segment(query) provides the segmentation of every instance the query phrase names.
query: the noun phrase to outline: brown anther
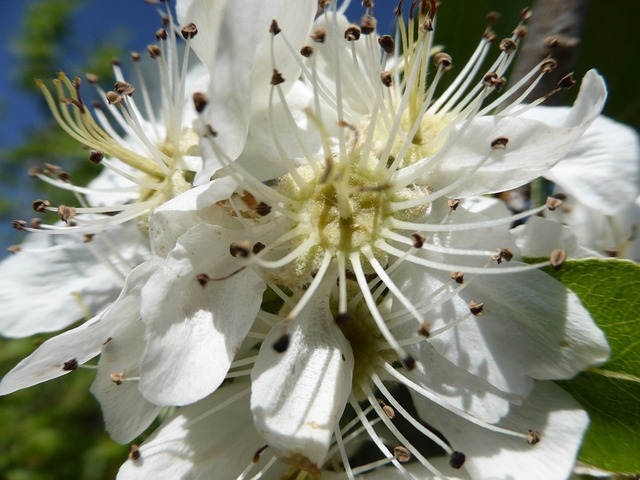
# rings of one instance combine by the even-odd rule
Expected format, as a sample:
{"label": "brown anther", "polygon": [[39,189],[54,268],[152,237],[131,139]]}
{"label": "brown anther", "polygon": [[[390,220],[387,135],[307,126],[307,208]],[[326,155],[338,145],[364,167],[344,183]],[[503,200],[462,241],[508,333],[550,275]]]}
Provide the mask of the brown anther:
{"label": "brown anther", "polygon": [[86,73],[85,77],[88,82],[92,84],[94,84],[98,83],[100,79],[98,75],[91,73]]}
{"label": "brown anther", "polygon": [[385,87],[391,87],[393,83],[393,76],[391,72],[387,71],[383,71],[382,73],[381,71],[380,77],[382,82]]}
{"label": "brown anther", "polygon": [[35,177],[40,174],[43,173],[41,168],[37,167],[32,167],[27,172],[30,177]]}
{"label": "brown anther", "polygon": [[191,39],[195,37],[198,33],[198,30],[196,25],[192,22],[188,24],[181,28],[181,34],[185,40]]}
{"label": "brown anther", "polygon": [[196,274],[196,279],[201,286],[204,287],[205,287],[210,280],[210,277],[205,273],[201,273],[197,275]]}
{"label": "brown anther", "polygon": [[202,113],[207,105],[208,101],[204,93],[200,92],[194,92],[193,94],[193,98],[194,106],[196,110],[198,113]]}
{"label": "brown anther", "polygon": [[137,51],[133,51],[130,53],[130,57],[131,61],[136,62],[140,61],[141,57],[140,53],[136,52]]}
{"label": "brown anther", "polygon": [[352,24],[345,30],[344,34],[344,38],[348,41],[350,42],[359,40],[360,36],[361,36],[361,32],[360,28],[356,25]]}
{"label": "brown anther", "polygon": [[449,464],[452,468],[459,469],[464,465],[466,458],[465,454],[459,451],[453,451],[450,456],[449,460]]}
{"label": "brown anther", "polygon": [[360,25],[362,33],[366,35],[373,33],[375,31],[377,23],[376,19],[370,15],[367,14],[362,17]]}
{"label": "brown anther", "polygon": [[486,18],[487,23],[491,24],[495,24],[501,17],[501,13],[494,11],[490,11],[492,12],[487,13]]}
{"label": "brown anther", "polygon": [[424,320],[422,324],[418,330],[417,331],[418,334],[426,338],[429,338],[431,333],[431,323],[426,320]]}
{"label": "brown anther", "polygon": [[457,283],[459,284],[463,284],[464,282],[464,273],[462,272],[451,272],[450,277],[453,280]]}
{"label": "brown anther", "polygon": [[404,463],[408,462],[411,458],[411,454],[409,450],[406,448],[402,446],[396,446],[394,449],[394,456],[399,462]]}
{"label": "brown anther", "polygon": [[365,9],[366,8],[370,9],[374,7],[374,4],[372,0],[364,0],[362,1],[362,5]]}
{"label": "brown anther", "polygon": [[300,54],[304,57],[307,58],[309,58],[313,55],[314,51],[313,47],[308,45],[305,45],[307,46],[303,46],[300,50]]}
{"label": "brown anther", "polygon": [[408,371],[411,371],[415,369],[416,365],[416,361],[413,357],[409,355],[403,359],[403,364]]}
{"label": "brown anther", "polygon": [[34,211],[39,212],[44,212],[46,208],[50,206],[50,202],[48,200],[36,199],[32,204]]}
{"label": "brown anther", "polygon": [[73,358],[69,360],[64,362],[62,368],[63,371],[73,371],[77,369],[79,365],[76,358]]}
{"label": "brown anther", "polygon": [[537,431],[533,430],[529,430],[527,436],[527,443],[531,445],[535,445],[541,441],[541,434]]}
{"label": "brown anther", "polygon": [[129,445],[128,458],[132,460],[137,460],[141,457],[141,453],[138,445],[134,444]]}
{"label": "brown anther", "polygon": [[393,54],[395,50],[395,43],[393,39],[390,35],[382,35],[378,40],[378,42],[381,48],[389,55]]}
{"label": "brown anther", "polygon": [[89,161],[90,161],[96,165],[101,163],[104,158],[104,152],[100,150],[92,150],[89,155]]}
{"label": "brown anther", "polygon": [[434,57],[434,63],[437,68],[442,68],[443,71],[449,71],[452,67],[452,57],[448,54],[443,52],[439,52]]}
{"label": "brown anther", "polygon": [[13,228],[14,228],[19,231],[25,231],[28,223],[24,220],[13,220],[12,223]]}
{"label": "brown anther", "polygon": [[29,227],[33,229],[38,229],[40,228],[42,224],[42,220],[38,218],[32,218],[29,223]]}
{"label": "brown anther", "polygon": [[348,312],[344,312],[342,313],[338,313],[334,318],[335,323],[339,326],[345,325],[346,324],[350,321],[351,317],[351,316]]}
{"label": "brown anther", "polygon": [[91,243],[95,235],[96,234],[84,234],[83,237],[83,243]]}
{"label": "brown anther", "polygon": [[[170,26],[171,22],[169,16],[167,15],[163,15],[161,18],[161,22],[162,24],[165,28]],[[158,2],[163,3],[165,3],[169,1],[167,0],[158,0]]]}
{"label": "brown anther", "polygon": [[313,32],[310,36],[311,39],[315,42],[320,43],[324,43],[326,37],[326,33],[325,29],[320,27],[313,31]]}
{"label": "brown anther", "polygon": [[130,96],[135,92],[135,89],[130,83],[121,81],[117,81],[114,85],[114,88],[115,92],[121,95],[125,95]]}
{"label": "brown anther", "polygon": [[70,220],[76,216],[76,208],[72,206],[60,205],[58,208],[58,214],[61,220],[68,224],[69,224]]}
{"label": "brown anther", "polygon": [[261,447],[255,452],[253,457],[252,460],[253,463],[258,463],[260,460],[262,454],[268,447],[269,446],[265,444],[265,445]]}
{"label": "brown anther", "polygon": [[532,11],[531,8],[527,7],[523,9],[521,13],[520,20],[521,22],[525,22],[529,20],[530,19],[532,15]]}
{"label": "brown anther", "polygon": [[155,45],[148,45],[147,49],[149,56],[153,59],[157,58],[161,56],[161,50],[159,46]]}
{"label": "brown anther", "polygon": [[483,79],[483,84],[485,87],[489,87],[494,86],[499,77],[497,73],[495,72],[488,72]]}
{"label": "brown anther", "polygon": [[454,211],[457,209],[460,204],[460,200],[458,199],[449,199],[447,202],[448,205],[451,210]]}
{"label": "brown anther", "polygon": [[166,30],[164,28],[160,28],[156,30],[155,35],[157,40],[165,40],[168,38],[168,34]]}
{"label": "brown anther", "polygon": [[503,261],[509,262],[513,259],[513,254],[509,249],[505,248],[501,248],[497,250],[498,254]]}
{"label": "brown anther", "polygon": [[70,174],[68,172],[64,171],[59,171],[57,174],[58,179],[64,182],[68,182],[70,178]]}
{"label": "brown anther", "polygon": [[514,40],[513,40],[509,38],[505,38],[500,41],[500,42],[499,46],[500,50],[505,52],[509,54],[513,53],[517,48],[517,45]]}
{"label": "brown anther", "polygon": [[567,257],[565,250],[559,248],[553,250],[550,256],[550,265],[556,270],[560,269],[564,263]]}
{"label": "brown anther", "polygon": [[250,255],[252,246],[250,240],[244,240],[236,242],[232,242],[229,249],[230,253],[233,257],[237,257],[246,258]]}
{"label": "brown anther", "polygon": [[45,167],[44,173],[48,174],[52,174],[60,170],[61,168],[60,166],[49,163],[44,163],[44,167]]}
{"label": "brown anther", "polygon": [[552,58],[549,58],[543,62],[540,68],[541,72],[545,73],[549,73],[556,69],[558,64],[557,65],[557,61]]}
{"label": "brown anther", "polygon": [[21,250],[21,246],[19,245],[12,245],[7,248],[7,251],[13,254],[17,253]]}
{"label": "brown anther", "polygon": [[382,408],[382,409],[385,414],[389,419],[393,419],[395,416],[395,411],[391,406],[387,405],[383,405]]}
{"label": "brown anther", "polygon": [[494,139],[491,143],[491,148],[494,150],[504,150],[506,147],[508,143],[509,139],[505,137],[501,137]]}
{"label": "brown anther", "polygon": [[275,19],[272,19],[269,30],[269,34],[270,33],[275,36],[276,35],[278,35],[281,31],[281,30],[278,23]]}
{"label": "brown anther", "polygon": [[106,98],[109,104],[114,104],[116,105],[122,102],[123,98],[123,97],[115,92],[111,91],[110,91],[106,94]]}
{"label": "brown anther", "polygon": [[485,31],[484,31],[482,36],[489,42],[492,43],[497,39],[497,35],[493,30],[491,27],[486,27]]}
{"label": "brown anther", "polygon": [[285,82],[284,78],[278,70],[274,69],[273,70],[273,71],[271,79],[271,85],[274,86],[281,84]]}
{"label": "brown anther", "polygon": [[553,195],[555,196],[548,196],[546,200],[546,205],[549,210],[553,211],[562,205],[564,201],[564,199],[557,195]]}
{"label": "brown anther", "polygon": [[118,372],[116,373],[111,373],[110,376],[111,381],[117,385],[122,385],[124,382],[125,377],[124,372]]}
{"label": "brown anther", "polygon": [[121,64],[120,60],[118,58],[114,58],[111,60],[111,64],[114,66],[120,66]]}
{"label": "brown anther", "polygon": [[558,82],[558,86],[560,89],[567,90],[571,88],[576,85],[576,83],[573,77],[573,71],[565,76]]}
{"label": "brown anther", "polygon": [[252,253],[255,255],[259,253],[266,248],[265,244],[264,244],[260,242],[256,242],[253,246],[252,249]]}
{"label": "brown anther", "polygon": [[269,214],[271,212],[272,208],[271,206],[262,201],[256,206],[256,212],[261,216],[265,216]]}
{"label": "brown anther", "polygon": [[411,234],[411,238],[413,242],[413,246],[418,249],[422,248],[427,239],[427,237],[423,234],[419,232],[415,232]]}
{"label": "brown anther", "polygon": [[468,304],[469,309],[471,313],[475,316],[478,316],[482,314],[484,309],[484,303],[480,303],[473,300],[471,300]]}
{"label": "brown anther", "polygon": [[513,34],[517,36],[517,37],[521,39],[526,37],[528,33],[528,29],[527,27],[523,25],[519,25],[514,29]]}
{"label": "brown anther", "polygon": [[290,338],[288,334],[285,333],[274,342],[272,346],[275,351],[279,353],[284,353],[288,348],[290,342]]}
{"label": "brown anther", "polygon": [[544,47],[547,49],[556,49],[560,44],[560,40],[558,36],[554,35],[547,37],[544,42]]}

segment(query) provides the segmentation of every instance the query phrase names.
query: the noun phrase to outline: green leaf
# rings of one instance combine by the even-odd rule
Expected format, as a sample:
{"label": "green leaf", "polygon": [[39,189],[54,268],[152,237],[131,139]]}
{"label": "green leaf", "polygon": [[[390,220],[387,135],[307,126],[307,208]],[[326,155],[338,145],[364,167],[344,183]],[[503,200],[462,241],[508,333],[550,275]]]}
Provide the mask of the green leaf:
{"label": "green leaf", "polygon": [[559,271],[546,271],[576,293],[597,323],[607,335],[612,351],[610,360],[605,365],[590,369],[572,380],[558,383],[571,393],[590,414],[591,424],[579,456],[580,461],[599,468],[618,473],[633,474],[640,472],[640,326],[639,318],[640,280],[640,266],[630,262],[618,260],[584,260],[566,262]]}

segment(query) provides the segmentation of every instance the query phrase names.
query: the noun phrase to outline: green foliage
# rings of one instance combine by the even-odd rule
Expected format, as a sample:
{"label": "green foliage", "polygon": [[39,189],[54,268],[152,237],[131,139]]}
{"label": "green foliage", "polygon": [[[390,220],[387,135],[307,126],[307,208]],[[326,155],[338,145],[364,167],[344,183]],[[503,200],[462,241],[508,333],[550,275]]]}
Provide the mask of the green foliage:
{"label": "green foliage", "polygon": [[591,424],[580,453],[580,460],[586,464],[617,473],[634,474],[640,472],[640,395],[640,311],[637,306],[640,295],[640,266],[631,262],[614,260],[568,261],[559,271],[547,271],[577,294],[597,323],[607,335],[612,351],[610,360],[603,366],[590,369],[572,380],[558,383],[574,396],[590,414]]}
{"label": "green foliage", "polygon": [[[56,480],[60,479],[99,480],[114,478],[117,470],[127,457],[127,448],[112,441],[105,432],[99,406],[88,390],[94,376],[92,371],[80,369],[64,377],[0,398],[0,423],[2,430],[0,437],[0,478],[8,480]],[[19,340],[0,340],[0,372],[5,373],[24,357],[28,355],[42,339],[31,339]]]}

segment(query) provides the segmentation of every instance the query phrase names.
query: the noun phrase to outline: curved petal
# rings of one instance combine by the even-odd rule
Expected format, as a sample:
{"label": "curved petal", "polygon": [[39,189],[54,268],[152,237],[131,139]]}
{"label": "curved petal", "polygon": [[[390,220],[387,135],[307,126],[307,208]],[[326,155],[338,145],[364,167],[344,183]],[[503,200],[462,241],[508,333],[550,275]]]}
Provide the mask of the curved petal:
{"label": "curved petal", "polygon": [[216,207],[216,203],[228,199],[238,185],[230,178],[216,179],[204,185],[193,188],[170,200],[157,208],[149,220],[149,236],[153,253],[163,259],[175,247],[177,239],[192,227],[204,221],[214,224],[219,224],[223,217],[227,214]]}
{"label": "curved petal", "polygon": [[[568,154],[580,137],[601,112],[607,95],[603,78],[591,69],[584,77],[577,100],[560,125],[550,125],[544,122],[516,116],[486,116],[474,118],[455,126],[441,149],[435,155],[439,158],[432,169],[425,173],[425,179],[437,188],[443,188],[460,179],[462,174],[470,172],[489,155],[489,160],[485,163],[457,188],[448,194],[451,199],[508,190],[517,187],[545,174],[559,161]],[[491,143],[501,137],[508,138],[505,150],[492,150]],[[409,167],[397,173],[398,179],[411,173],[413,168]]]}
{"label": "curved petal", "polygon": [[0,334],[9,337],[24,337],[40,332],[48,332],[61,329],[81,319],[90,317],[116,299],[122,287],[126,275],[133,267],[149,257],[147,243],[133,221],[94,236],[91,242],[85,243],[81,235],[62,235],[30,234],[17,253],[0,263],[0,302],[5,310],[0,318]]}
{"label": "curved petal", "polygon": [[[142,359],[140,390],[149,401],[159,405],[185,405],[199,400],[214,391],[223,381],[236,352],[251,326],[260,307],[266,283],[250,268],[231,274],[247,262],[240,258],[233,258],[229,252],[229,245],[238,239],[238,232],[202,223],[194,227],[178,239],[177,245],[143,288],[141,312],[148,329],[148,343]],[[230,277],[220,281],[212,281],[202,286],[196,277],[203,272],[213,278]]]}
{"label": "curved petal", "polygon": [[[253,109],[266,105],[273,68],[271,57],[269,28],[273,19],[277,19],[282,30],[295,49],[299,49],[303,44],[315,14],[316,2],[309,0],[274,0],[267,2],[260,0],[246,0],[241,9],[232,1],[194,0],[180,4],[178,10],[179,18],[184,22],[194,21],[199,27],[199,34],[193,39],[193,48],[210,72],[212,77],[208,93],[209,105],[203,113],[203,121],[218,132],[217,140],[228,157],[235,159],[243,149],[246,141]],[[293,55],[289,53],[282,41],[275,41],[276,66],[290,82],[285,82],[285,89],[299,76],[299,68]],[[207,148],[207,142],[203,142],[203,152],[207,157],[202,177],[206,179],[221,167],[214,152]]]}
{"label": "curved petal", "polygon": [[[130,459],[121,468],[117,476],[117,480],[155,480],[160,478],[183,479],[207,479],[211,478],[230,479],[238,478],[245,468],[252,466],[251,475],[261,471],[271,456],[268,450],[262,454],[261,459],[254,464],[254,456],[264,444],[264,440],[257,434],[251,418],[248,399],[250,386],[248,382],[237,381],[221,388],[213,394],[195,404],[181,408],[164,422],[139,448],[140,457],[136,460]],[[279,478],[284,472],[284,466],[277,464],[269,470],[269,478]]]}
{"label": "curved petal", "polygon": [[[640,137],[634,129],[600,115],[562,160],[549,171],[545,176],[560,186],[561,191],[574,197],[580,202],[607,215],[617,215],[640,195]],[[553,118],[553,114],[564,113],[567,109],[560,107],[541,107],[531,110],[527,117],[543,120]]]}
{"label": "curved petal", "polygon": [[87,322],[76,328],[63,333],[52,338],[43,343],[33,354],[23,360],[3,378],[0,384],[0,395],[4,395],[66,374],[73,370],[72,364],[80,365],[93,358],[99,354],[103,345],[114,331],[118,330],[122,324],[135,321],[139,318],[140,290],[141,286],[149,276],[151,264],[145,263],[133,270],[129,276],[121,295],[109,309]]}
{"label": "curved petal", "polygon": [[324,285],[289,327],[290,343],[285,353],[278,353],[272,346],[282,335],[283,324],[275,325],[263,343],[251,374],[252,382],[251,408],[257,430],[271,448],[281,460],[309,471],[319,471],[328,452],[333,434],[351,391],[352,375],[354,360],[350,345],[336,325],[329,308],[330,289],[336,278],[324,279]]}
{"label": "curved petal", "polygon": [[[90,391],[100,403],[104,419],[106,429],[115,441],[121,443],[129,443],[144,431],[154,420],[161,409],[147,401],[141,394],[138,388],[139,381],[133,379],[139,376],[139,366],[145,344],[145,331],[143,323],[138,319],[122,325],[110,336],[108,341],[102,345],[96,378],[91,387]],[[112,374],[123,374],[125,379],[118,384],[111,378]]]}
{"label": "curved petal", "polygon": [[541,442],[530,446],[524,439],[494,432],[471,423],[414,395],[414,401],[421,418],[441,431],[454,448],[466,455],[464,469],[475,479],[500,479],[527,480],[533,477],[554,480],[565,480],[572,470],[577,452],[589,422],[587,414],[571,396],[551,382],[537,382],[531,395],[523,406],[512,406],[510,412],[498,425],[516,432],[526,434],[531,428],[541,434]]}

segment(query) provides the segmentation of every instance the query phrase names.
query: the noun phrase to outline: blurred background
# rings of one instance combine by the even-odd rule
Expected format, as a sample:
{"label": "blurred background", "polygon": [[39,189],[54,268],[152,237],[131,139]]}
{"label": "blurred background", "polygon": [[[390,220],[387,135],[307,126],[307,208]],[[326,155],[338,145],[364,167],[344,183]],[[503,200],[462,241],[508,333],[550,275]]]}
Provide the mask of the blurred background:
{"label": "blurred background", "polygon": [[[31,218],[31,202],[36,198],[50,198],[54,204],[64,203],[64,197],[27,176],[28,169],[46,162],[60,165],[74,177],[74,183],[82,185],[100,171],[88,161],[86,151],[57,127],[34,83],[33,78],[52,79],[61,69],[71,77],[89,72],[99,74],[109,88],[111,60],[120,57],[126,73],[130,50],[145,52],[148,44],[153,43],[160,20],[154,8],[139,0],[26,0],[19,2],[0,1],[0,33],[3,41],[0,47],[0,218],[0,258],[5,257],[7,247],[21,241],[20,233],[11,228],[11,219]],[[640,34],[637,24],[640,13],[640,3],[636,0],[601,1],[543,0],[441,0],[436,31],[436,43],[453,56],[454,66],[461,69],[475,47],[486,25],[485,15],[491,11],[501,12],[501,18],[493,27],[500,38],[510,35],[524,7],[533,6],[537,32],[559,33],[573,41],[569,52],[560,52],[563,67],[573,70],[579,80],[589,68],[597,68],[606,78],[610,92],[605,114],[640,130]],[[10,480],[78,479],[92,480],[113,478],[127,455],[127,447],[116,444],[105,434],[98,405],[88,390],[95,374],[81,369],[70,375],[0,399],[0,478]],[[0,340],[0,376],[4,375],[48,336],[21,340]],[[395,0],[378,0],[375,10],[380,33],[393,33]],[[536,33],[524,46],[514,76],[540,49],[541,33]],[[553,9],[561,4],[573,4],[569,22],[559,20]],[[354,0],[347,13],[350,19],[358,22],[363,12],[359,1]],[[577,93],[575,89],[563,97],[554,98],[554,102],[570,104]]]}

